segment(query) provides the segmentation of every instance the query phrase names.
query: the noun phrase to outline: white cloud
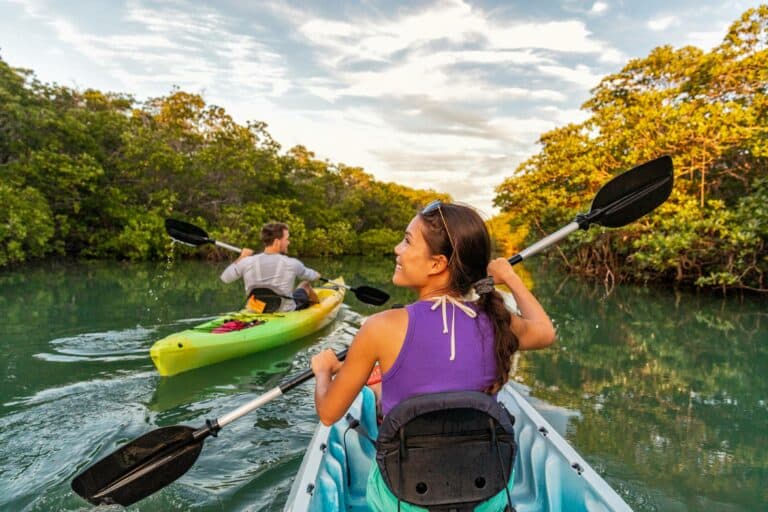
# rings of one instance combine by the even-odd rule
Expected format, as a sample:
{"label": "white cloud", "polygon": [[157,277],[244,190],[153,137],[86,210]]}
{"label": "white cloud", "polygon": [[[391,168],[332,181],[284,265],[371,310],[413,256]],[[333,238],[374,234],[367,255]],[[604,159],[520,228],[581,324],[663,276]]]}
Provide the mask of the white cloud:
{"label": "white cloud", "polygon": [[698,47],[708,51],[714,47],[721,44],[727,32],[728,26],[724,24],[720,30],[690,32],[687,36],[687,43]]}
{"label": "white cloud", "polygon": [[599,53],[606,48],[606,44],[590,37],[591,33],[581,21],[558,21],[538,23],[525,23],[501,26],[488,22],[489,33],[488,38],[495,47],[512,49],[517,48],[534,48],[569,53]]}
{"label": "white cloud", "polygon": [[152,7],[144,6],[138,1],[130,1],[127,6],[127,14],[125,18],[127,22],[135,22],[151,32],[168,33],[178,33],[202,35],[209,35],[215,32],[217,27],[224,25],[224,18],[214,11],[205,11],[200,15],[196,14],[198,8],[180,3],[178,8],[157,6]]}
{"label": "white cloud", "polygon": [[[355,106],[322,111],[292,111],[272,118],[269,129],[286,148],[298,143],[308,145],[318,158],[363,167],[379,179],[395,181],[419,188],[430,188],[452,194],[454,198],[477,206],[490,214],[494,189],[504,176],[510,174],[518,164],[535,150],[535,143],[541,133],[556,126],[558,122],[556,115],[549,115],[549,120],[503,116],[488,121],[478,115],[475,120],[486,133],[485,137],[470,137],[460,133],[438,133],[427,131],[394,130],[389,121],[383,121],[380,112],[374,108]],[[252,106],[244,99],[234,109],[250,117],[263,118],[265,110]],[[427,115],[427,110],[414,108],[404,114],[416,117]],[[450,117],[443,117],[445,123],[450,122]],[[338,148],[343,140],[343,152]],[[422,120],[429,123],[429,117]]]}
{"label": "white cloud", "polygon": [[140,2],[129,2],[115,33],[108,35],[100,35],[84,30],[77,19],[71,21],[48,10],[32,4],[23,4],[26,14],[52,28],[58,40],[74,49],[119,80],[124,88],[134,93],[138,84],[152,89],[151,94],[163,94],[174,84],[197,91],[208,90],[224,83],[231,89],[241,89],[270,96],[281,96],[291,85],[285,77],[284,59],[253,36],[235,33],[226,17],[213,10],[180,2],[167,7],[151,7]]}
{"label": "white cloud", "polygon": [[614,48],[608,48],[601,53],[598,58],[599,62],[604,63],[608,63],[612,64],[625,62],[627,60],[627,56],[619,50]]}
{"label": "white cloud", "polygon": [[521,146],[533,146],[542,134],[556,127],[553,120],[538,118],[499,117],[494,119],[488,124],[500,134],[498,138],[499,141],[513,142]]}
{"label": "white cloud", "polygon": [[680,25],[680,19],[676,16],[669,15],[650,20],[646,23],[648,28],[654,31],[662,31],[674,26]]}
{"label": "white cloud", "polygon": [[607,3],[597,0],[592,6],[590,10],[591,15],[592,14],[601,14],[607,11],[608,7],[609,7]]}
{"label": "white cloud", "polygon": [[580,64],[572,68],[571,67],[550,65],[539,66],[538,69],[541,73],[558,78],[567,82],[574,83],[587,90],[593,88],[600,82],[602,75],[593,73],[589,67]]}
{"label": "white cloud", "polygon": [[495,102],[507,99],[522,99],[526,98],[559,101],[565,100],[565,96],[557,91],[544,89],[528,89],[494,84],[471,75],[464,76],[448,73],[438,68],[425,68],[418,60],[379,72],[368,71],[345,75],[351,85],[337,93],[352,96],[379,98],[386,96],[423,95],[433,100],[442,101]]}
{"label": "white cloud", "polygon": [[478,72],[456,70],[454,66],[491,64],[505,66],[552,62],[547,59],[525,52],[509,51],[498,51],[490,52],[472,51],[468,52],[456,52],[416,53],[401,62],[394,63],[380,70],[340,71],[332,73],[335,79],[316,79],[306,87],[309,91],[328,101],[350,96],[376,98],[387,97],[422,96],[441,101],[465,101],[488,102],[524,98],[561,102],[567,98],[560,92],[541,88],[531,89],[512,87],[483,76]]}
{"label": "white cloud", "polygon": [[571,53],[599,53],[609,47],[606,43],[594,39],[581,21],[573,20],[538,22],[508,22],[500,21],[478,9],[473,9],[462,2],[449,2],[437,4],[416,14],[410,14],[396,20],[358,20],[343,22],[313,19],[300,25],[299,31],[315,45],[335,50],[328,63],[337,64],[340,59],[349,57],[388,60],[395,52],[419,47],[427,43],[440,41],[458,43],[486,41],[486,50],[495,51],[533,48]]}
{"label": "white cloud", "polygon": [[[345,22],[313,19],[299,24],[298,30],[319,52],[321,62],[337,82],[311,86],[314,94],[331,101],[350,96],[374,97],[412,95],[424,95],[440,101],[482,101],[491,102],[519,98],[561,102],[566,98],[557,91],[511,87],[482,71],[492,65],[494,71],[516,68],[527,68],[539,64],[557,65],[556,54],[598,54],[601,60],[614,61],[621,56],[619,52],[603,42],[595,40],[581,21],[505,22],[465,3],[456,1],[438,3],[415,13],[408,13],[395,20],[376,20],[356,19]],[[382,63],[374,69],[355,71],[345,70],[344,63],[361,61]],[[472,46],[472,50],[463,49],[461,45]],[[584,73],[579,67],[574,73]],[[435,50],[435,45],[444,49]]]}
{"label": "white cloud", "polygon": [[589,118],[590,114],[584,110],[578,109],[565,109],[552,106],[545,106],[540,109],[546,113],[547,117],[552,118],[555,122],[556,125],[561,126],[571,123],[577,124],[583,122]]}

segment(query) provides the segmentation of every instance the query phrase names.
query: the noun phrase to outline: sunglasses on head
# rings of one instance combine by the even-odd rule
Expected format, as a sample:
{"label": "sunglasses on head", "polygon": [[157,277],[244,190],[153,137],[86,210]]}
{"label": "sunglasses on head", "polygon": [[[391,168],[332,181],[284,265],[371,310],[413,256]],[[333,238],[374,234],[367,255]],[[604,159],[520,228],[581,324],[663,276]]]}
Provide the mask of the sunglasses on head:
{"label": "sunglasses on head", "polygon": [[436,209],[440,216],[451,246],[452,254],[455,253],[455,246],[454,244],[444,216],[441,208],[444,203],[438,199],[434,200],[425,206],[421,211],[421,215],[427,215],[433,213]]}
{"label": "sunglasses on head", "polygon": [[436,199],[427,204],[421,211],[421,215],[426,215],[440,209],[443,204],[441,200],[437,199]]}

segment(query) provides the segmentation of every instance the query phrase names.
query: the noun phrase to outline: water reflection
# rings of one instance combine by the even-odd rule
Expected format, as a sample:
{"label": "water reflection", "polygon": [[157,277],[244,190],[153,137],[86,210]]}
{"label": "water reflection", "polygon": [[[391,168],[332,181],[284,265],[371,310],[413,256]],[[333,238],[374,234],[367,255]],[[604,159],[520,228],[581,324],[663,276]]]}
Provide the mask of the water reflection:
{"label": "water reflection", "polygon": [[602,288],[573,281],[562,283],[540,278],[535,291],[557,324],[560,339],[555,349],[523,356],[518,372],[536,395],[546,401],[580,410],[580,416],[570,423],[568,439],[591,460],[599,460],[609,481],[642,482],[641,488],[650,489],[662,495],[635,503],[636,508],[654,510],[671,499],[695,508],[700,503],[729,504],[749,510],[757,503],[768,503],[768,410],[765,399],[768,393],[765,370],[768,366],[768,320],[763,303],[752,298],[726,299],[704,295],[684,294],[649,288],[620,287],[602,301]]}
{"label": "water reflection", "polygon": [[[396,303],[412,302],[413,293],[391,286],[392,260],[307,260],[327,277],[343,275],[348,284],[380,287],[392,295],[391,304],[378,308],[364,304],[348,293],[342,318],[315,336],[283,347],[166,378],[159,378],[147,354],[155,340],[237,307],[243,299],[241,286],[220,284],[218,276],[225,263],[177,261],[154,264],[127,264],[111,262],[48,263],[0,272],[0,313],[6,320],[0,340],[5,362],[0,387],[0,475],[0,508],[12,510],[77,510],[85,504],[69,490],[69,479],[83,467],[120,444],[157,426],[183,422],[194,426],[232,410],[278,383],[283,377],[308,367],[311,355],[321,347],[340,348],[351,340],[365,316]],[[605,288],[534,265],[526,278],[558,326],[559,341],[552,349],[520,355],[515,364],[515,379],[530,390],[532,400],[545,416],[636,510],[761,510],[768,500],[768,312],[760,299],[702,295],[619,285],[606,297]],[[309,384],[233,424],[204,451],[195,467],[178,483],[143,502],[141,509],[236,510],[256,505],[280,510],[316,422]]]}

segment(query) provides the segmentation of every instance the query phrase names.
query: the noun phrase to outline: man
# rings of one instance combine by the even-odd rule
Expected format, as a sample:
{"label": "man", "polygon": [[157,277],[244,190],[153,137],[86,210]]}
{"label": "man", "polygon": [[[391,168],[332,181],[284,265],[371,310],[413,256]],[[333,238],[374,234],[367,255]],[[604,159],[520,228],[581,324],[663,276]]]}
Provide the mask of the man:
{"label": "man", "polygon": [[[230,283],[242,278],[244,282],[245,290],[249,297],[247,307],[258,312],[264,308],[264,303],[250,295],[255,288],[268,288],[276,295],[281,297],[281,303],[277,311],[285,312],[307,308],[311,304],[319,302],[317,296],[308,281],[319,279],[320,275],[317,271],[306,267],[297,259],[286,256],[289,243],[289,229],[285,223],[266,223],[261,230],[261,239],[265,247],[263,252],[254,255],[253,250],[246,248],[242,249],[240,256],[224,270],[220,277],[223,282]],[[294,281],[297,277],[304,280],[293,290]]]}

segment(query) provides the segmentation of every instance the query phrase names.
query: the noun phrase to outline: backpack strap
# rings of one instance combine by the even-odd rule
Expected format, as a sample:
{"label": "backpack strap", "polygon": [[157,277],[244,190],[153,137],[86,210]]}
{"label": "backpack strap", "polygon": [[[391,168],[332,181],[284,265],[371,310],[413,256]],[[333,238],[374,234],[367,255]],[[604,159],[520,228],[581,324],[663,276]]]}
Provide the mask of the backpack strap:
{"label": "backpack strap", "polygon": [[294,298],[284,296],[275,292],[269,288],[254,288],[249,291],[248,296],[249,300],[252,297],[259,301],[263,302],[265,306],[262,312],[265,313],[271,313],[279,310],[282,303],[282,298],[288,298],[292,300]]}

